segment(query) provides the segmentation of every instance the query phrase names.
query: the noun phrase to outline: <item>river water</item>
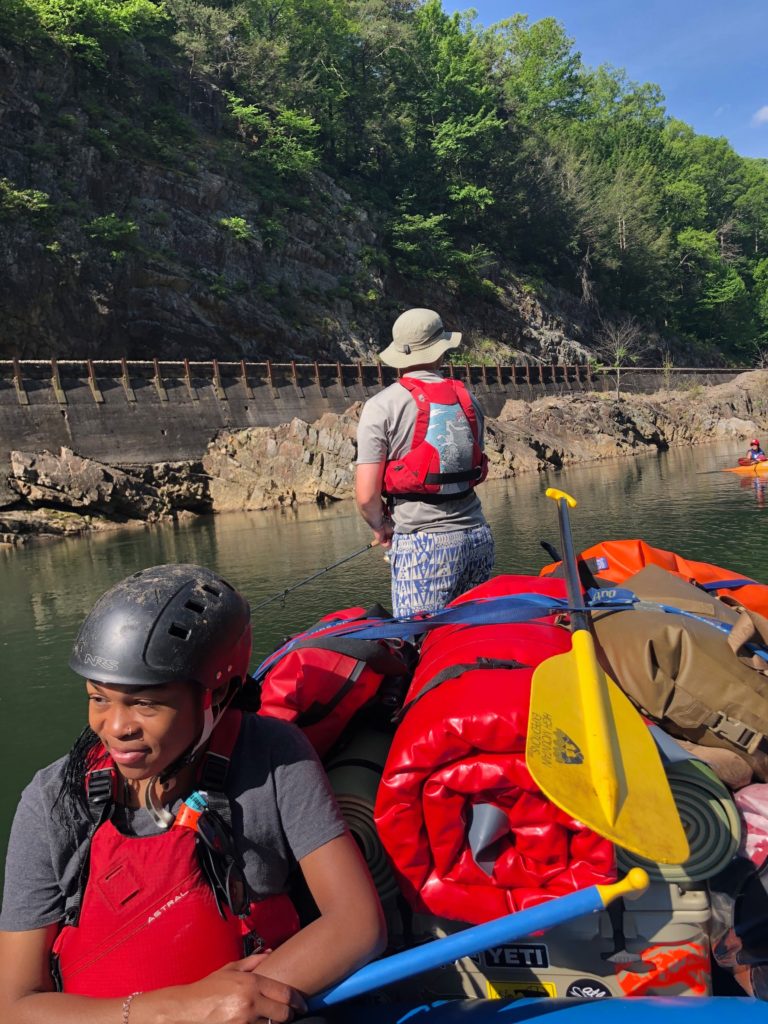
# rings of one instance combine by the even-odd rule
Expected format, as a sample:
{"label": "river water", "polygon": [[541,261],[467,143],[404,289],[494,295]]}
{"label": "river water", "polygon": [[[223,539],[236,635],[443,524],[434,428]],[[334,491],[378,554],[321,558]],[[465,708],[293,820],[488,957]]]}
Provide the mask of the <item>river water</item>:
{"label": "river water", "polygon": [[[0,689],[0,739],[5,782],[0,798],[0,867],[13,812],[20,790],[36,769],[65,752],[84,723],[86,712],[83,683],[66,667],[69,648],[79,625],[97,597],[111,584],[142,567],[165,562],[194,562],[214,567],[246,594],[253,606],[360,548],[371,538],[350,501],[327,508],[303,507],[296,510],[220,515],[181,525],[126,530],[16,549],[0,548],[2,685]],[[605,462],[555,473],[523,475],[514,480],[484,484],[482,499],[497,545],[496,572],[535,573],[550,560],[539,544],[544,539],[559,547],[556,508],[543,494],[548,485],[564,489],[579,500],[570,518],[577,551],[605,539],[640,537],[649,543],[768,582],[768,547],[760,544],[768,522],[765,486],[718,470],[734,463],[739,447],[729,443]],[[380,552],[372,548],[287,596],[255,611],[254,666],[286,636],[339,608],[378,601],[389,607],[388,568]]]}

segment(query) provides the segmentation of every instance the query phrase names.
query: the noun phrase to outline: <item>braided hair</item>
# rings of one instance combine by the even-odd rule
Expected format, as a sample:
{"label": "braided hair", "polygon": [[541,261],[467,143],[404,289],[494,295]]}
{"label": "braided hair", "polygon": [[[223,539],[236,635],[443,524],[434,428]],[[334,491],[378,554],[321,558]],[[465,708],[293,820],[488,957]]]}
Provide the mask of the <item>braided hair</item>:
{"label": "braided hair", "polygon": [[66,759],[61,787],[54,803],[54,808],[61,822],[69,829],[73,829],[76,821],[89,816],[85,779],[97,753],[100,742],[91,728],[86,726],[75,741]]}

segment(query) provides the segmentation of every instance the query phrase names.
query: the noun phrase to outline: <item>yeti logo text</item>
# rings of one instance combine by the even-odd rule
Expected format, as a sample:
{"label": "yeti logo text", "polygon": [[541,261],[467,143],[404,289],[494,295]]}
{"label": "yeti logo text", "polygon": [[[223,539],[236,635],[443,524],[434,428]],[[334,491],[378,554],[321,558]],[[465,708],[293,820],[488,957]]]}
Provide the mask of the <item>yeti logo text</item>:
{"label": "yeti logo text", "polygon": [[112,672],[118,670],[118,662],[95,655],[84,653],[83,660],[86,665],[90,665]]}

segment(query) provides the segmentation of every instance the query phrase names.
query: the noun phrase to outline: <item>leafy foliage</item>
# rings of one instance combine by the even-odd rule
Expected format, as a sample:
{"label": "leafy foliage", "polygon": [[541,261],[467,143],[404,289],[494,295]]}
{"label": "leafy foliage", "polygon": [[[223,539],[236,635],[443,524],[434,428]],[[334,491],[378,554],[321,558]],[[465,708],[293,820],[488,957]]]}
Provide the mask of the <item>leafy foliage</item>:
{"label": "leafy foliage", "polygon": [[6,178],[0,178],[0,220],[5,220],[34,217],[44,214],[50,208],[49,195],[39,190],[17,188],[13,182]]}
{"label": "leafy foliage", "polygon": [[[598,321],[621,324],[633,318],[668,338],[681,337],[714,358],[740,359],[768,340],[768,161],[741,158],[724,139],[705,138],[668,114],[657,85],[632,82],[620,68],[587,66],[561,25],[551,17],[534,22],[519,14],[484,29],[468,14],[446,14],[439,0],[0,0],[0,33],[6,41],[42,52],[44,45],[68,52],[86,77],[80,83],[81,106],[89,114],[82,133],[107,161],[128,153],[185,169],[195,158],[193,139],[217,149],[227,168],[248,182],[262,201],[254,226],[268,246],[278,244],[284,232],[280,211],[301,208],[307,178],[322,170],[349,192],[355,205],[366,207],[384,244],[375,261],[381,272],[429,282],[447,290],[497,302],[496,266],[512,265],[573,293]],[[121,252],[135,241],[135,224],[109,215],[88,225],[91,236]],[[0,217],[30,215],[47,197],[0,181]],[[247,241],[253,228],[241,215],[219,221],[230,234]],[[205,135],[194,117],[201,93],[207,97]],[[106,115],[110,91],[120,94],[121,117]]]}

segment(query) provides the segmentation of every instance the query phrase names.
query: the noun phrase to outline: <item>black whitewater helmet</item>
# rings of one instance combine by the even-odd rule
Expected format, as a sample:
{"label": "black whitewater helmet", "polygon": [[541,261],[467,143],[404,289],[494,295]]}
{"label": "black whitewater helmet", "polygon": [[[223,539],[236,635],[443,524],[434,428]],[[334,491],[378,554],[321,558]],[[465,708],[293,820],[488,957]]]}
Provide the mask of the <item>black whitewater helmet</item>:
{"label": "black whitewater helmet", "polygon": [[245,680],[251,653],[250,606],[243,596],[215,572],[193,564],[167,564],[141,570],[116,584],[98,600],[80,628],[69,661],[70,667],[79,675],[98,683],[146,687],[181,681],[197,683],[209,692],[236,679],[242,684]]}

